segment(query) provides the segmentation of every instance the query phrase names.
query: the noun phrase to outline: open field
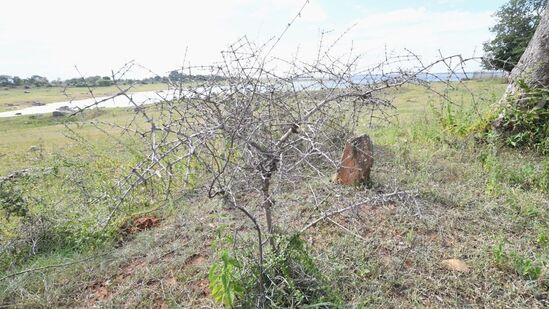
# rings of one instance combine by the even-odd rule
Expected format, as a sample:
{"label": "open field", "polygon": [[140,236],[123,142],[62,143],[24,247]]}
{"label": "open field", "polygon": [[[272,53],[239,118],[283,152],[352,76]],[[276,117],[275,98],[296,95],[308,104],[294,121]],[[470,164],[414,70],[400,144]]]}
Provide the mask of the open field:
{"label": "open field", "polygon": [[[429,307],[548,307],[549,301],[549,159],[530,151],[502,148],[480,139],[473,133],[507,86],[495,80],[469,81],[451,89],[439,83],[434,89],[454,99],[456,105],[443,104],[441,97],[418,86],[408,86],[386,95],[394,99],[397,114],[391,124],[368,129],[366,116],[359,133],[367,132],[372,138],[376,149],[372,188],[349,188],[341,199],[327,200],[322,209],[316,210],[308,187],[336,186],[328,181],[295,186],[277,202],[276,219],[288,234],[298,231],[320,212],[344,201],[366,198],[375,192],[413,191],[418,193],[383,203],[369,204],[315,225],[302,235],[314,261],[330,286],[346,304],[332,307]],[[53,307],[118,307],[189,308],[218,306],[209,295],[208,268],[218,257],[212,245],[220,240],[215,236],[218,228],[239,229],[245,245],[254,235],[253,228],[234,213],[219,207],[220,202],[188,192],[179,192],[169,205],[160,205],[152,195],[139,193],[120,209],[112,227],[98,232],[94,219],[105,216],[117,191],[113,176],[122,176],[138,158],[132,151],[140,140],[126,135],[115,141],[90,124],[90,119],[123,124],[131,120],[131,114],[122,108],[86,113],[81,119],[57,120],[48,115],[0,120],[0,175],[30,167],[39,171],[9,189],[28,201],[30,217],[50,235],[37,239],[38,254],[19,257],[15,263],[8,263],[0,251],[0,306],[35,307],[46,304]],[[0,235],[4,240],[17,238],[15,234],[35,232],[18,229],[19,219],[5,219],[6,209],[0,209]],[[126,224],[142,217],[145,212],[148,217],[161,220],[155,227],[128,235],[121,232]],[[466,270],[450,270],[443,260],[456,259],[467,264]],[[119,129],[102,126],[110,134],[118,135]],[[3,279],[9,275],[26,269],[38,269]],[[255,215],[263,222],[262,212],[257,208]]]}
{"label": "open field", "polygon": [[[88,88],[82,87],[44,87],[25,89],[22,87],[15,88],[0,88],[0,112],[19,109],[31,106],[34,104],[43,104],[63,101],[83,99],[91,97]],[[157,91],[167,89],[167,84],[142,84],[134,85],[131,90],[132,92],[145,91]],[[107,87],[97,87],[93,89],[94,96],[106,96],[115,94],[119,91],[117,87],[113,86]],[[124,85],[120,87],[124,89],[129,86]]]}
{"label": "open field", "polygon": [[[3,162],[0,166],[0,174],[6,174],[13,171],[42,164],[44,159],[48,159],[54,154],[64,153],[72,148],[81,146],[67,135],[69,131],[66,126],[75,129],[81,137],[103,147],[112,143],[106,134],[92,125],[89,121],[100,119],[101,121],[123,123],[130,121],[132,117],[131,113],[123,109],[102,109],[68,120],[64,118],[55,118],[48,114],[32,116],[4,118],[0,122],[0,132],[2,132],[2,141],[0,145],[0,156]],[[117,129],[111,132],[116,133]]]}

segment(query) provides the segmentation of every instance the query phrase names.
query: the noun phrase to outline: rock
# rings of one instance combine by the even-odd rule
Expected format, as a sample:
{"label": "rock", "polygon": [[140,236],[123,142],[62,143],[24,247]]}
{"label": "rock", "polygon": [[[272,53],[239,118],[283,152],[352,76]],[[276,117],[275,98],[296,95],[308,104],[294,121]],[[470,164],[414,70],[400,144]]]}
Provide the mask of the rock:
{"label": "rock", "polygon": [[42,106],[46,104],[39,102],[38,102],[36,101],[32,103],[32,106]]}
{"label": "rock", "polygon": [[24,91],[25,94],[29,94],[31,92],[27,90]]}
{"label": "rock", "polygon": [[56,109],[58,110],[53,111],[52,114],[53,117],[60,117],[67,116],[71,115],[74,111],[68,106],[62,106],[58,108]]}
{"label": "rock", "polygon": [[458,259],[446,259],[448,260],[443,260],[442,263],[446,268],[453,271],[464,272],[468,272],[469,270],[469,268],[466,263]]}
{"label": "rock", "polygon": [[60,110],[56,110],[52,112],[52,116],[55,117],[62,117],[66,116],[70,114],[70,112]]}
{"label": "rock", "polygon": [[341,160],[341,164],[333,180],[334,182],[346,185],[354,185],[366,183],[370,181],[370,174],[373,163],[373,145],[369,137],[367,134],[354,138],[345,145]]}

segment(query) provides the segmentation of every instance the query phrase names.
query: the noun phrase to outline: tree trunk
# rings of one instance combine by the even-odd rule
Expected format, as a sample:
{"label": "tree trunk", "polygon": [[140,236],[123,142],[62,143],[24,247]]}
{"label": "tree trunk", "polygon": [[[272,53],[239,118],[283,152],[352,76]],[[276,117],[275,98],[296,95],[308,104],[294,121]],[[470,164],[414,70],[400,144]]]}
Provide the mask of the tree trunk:
{"label": "tree trunk", "polygon": [[[528,95],[521,92],[521,87],[519,87],[519,81],[524,81],[530,89],[549,88],[549,3],[545,8],[540,21],[535,33],[529,43],[527,48],[521,57],[518,64],[515,66],[510,75],[510,82],[508,87],[500,102],[503,107],[513,103],[516,107],[521,107],[521,103],[527,101],[524,97]],[[505,108],[492,124],[493,128],[497,131],[502,132],[506,130],[503,124],[503,120],[505,117]]]}
{"label": "tree trunk", "polygon": [[534,35],[530,41],[528,46],[518,63],[512,71],[510,77],[513,84],[522,78],[530,87],[537,88],[541,87],[545,88],[549,87],[549,5],[547,5]]}

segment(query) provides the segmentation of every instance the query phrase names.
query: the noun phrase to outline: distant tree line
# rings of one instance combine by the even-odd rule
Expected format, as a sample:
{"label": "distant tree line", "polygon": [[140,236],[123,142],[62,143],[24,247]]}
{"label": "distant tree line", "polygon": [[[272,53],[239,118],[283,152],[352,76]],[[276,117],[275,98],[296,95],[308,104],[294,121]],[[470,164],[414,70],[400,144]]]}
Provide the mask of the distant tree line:
{"label": "distant tree line", "polygon": [[34,75],[28,78],[21,78],[17,76],[0,75],[0,86],[6,87],[29,86],[34,86],[39,87],[51,85],[47,78],[38,75]]}
{"label": "distant tree line", "polygon": [[[110,76],[96,76],[73,78],[64,80],[58,79],[50,81],[45,77],[37,75],[33,75],[28,78],[22,78],[18,76],[0,75],[0,87],[23,87],[27,88],[34,87],[57,87],[61,86],[82,87],[102,87],[111,86],[115,83]],[[214,80],[222,80],[222,78],[218,76],[202,75],[188,75],[174,70],[169,73],[168,76],[157,76],[140,79],[129,79],[117,80],[116,83],[124,85],[141,84],[166,83],[170,82],[175,83],[199,81],[216,79]]]}
{"label": "distant tree line", "polygon": [[190,75],[184,74],[179,71],[174,70],[169,73],[168,78],[172,83],[177,82],[191,82],[196,81],[215,80],[219,81],[224,80],[224,77],[213,75]]}

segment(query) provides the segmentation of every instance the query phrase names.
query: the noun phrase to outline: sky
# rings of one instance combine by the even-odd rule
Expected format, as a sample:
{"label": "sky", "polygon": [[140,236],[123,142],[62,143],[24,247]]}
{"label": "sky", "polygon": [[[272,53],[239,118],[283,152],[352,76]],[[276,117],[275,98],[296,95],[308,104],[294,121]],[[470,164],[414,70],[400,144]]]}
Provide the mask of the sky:
{"label": "sky", "polygon": [[[78,76],[109,75],[129,61],[135,61],[156,74],[165,75],[171,70],[187,65],[212,64],[221,59],[220,52],[244,35],[259,44],[279,35],[304,4],[305,0],[158,0],[152,1],[112,0],[77,1],[71,0],[27,0],[3,2],[0,12],[0,74],[27,77],[35,74],[54,79],[64,79]],[[273,51],[272,56],[288,57],[297,54],[305,59],[317,52],[321,32],[327,32],[325,42],[331,43],[345,33],[334,51],[343,53],[352,47],[354,51],[373,63],[382,57],[386,50],[397,52],[408,49],[419,55],[426,61],[436,59],[439,54],[461,54],[465,56],[482,56],[482,43],[490,39],[489,27],[494,24],[493,13],[507,0],[309,0],[303,12]],[[150,71],[134,72],[135,77],[151,76]]]}

